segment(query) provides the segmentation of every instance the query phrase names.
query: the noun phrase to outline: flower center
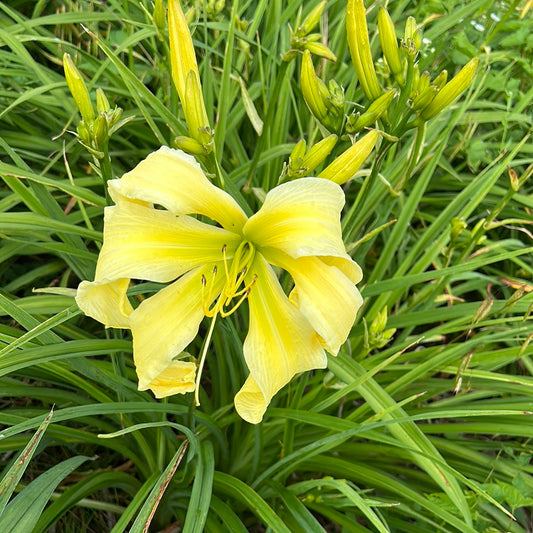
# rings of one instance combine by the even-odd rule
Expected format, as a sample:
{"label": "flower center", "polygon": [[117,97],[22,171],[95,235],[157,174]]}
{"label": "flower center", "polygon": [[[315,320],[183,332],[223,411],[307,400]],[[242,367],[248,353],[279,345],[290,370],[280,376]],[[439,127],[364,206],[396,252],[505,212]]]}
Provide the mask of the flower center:
{"label": "flower center", "polygon": [[[248,241],[243,241],[237,249],[230,263],[227,258],[226,253],[226,244],[222,247],[225,281],[222,289],[218,297],[213,302],[214,290],[217,276],[221,275],[215,265],[213,272],[210,278],[209,285],[204,275],[202,278],[202,301],[205,315],[212,318],[218,314],[222,317],[226,317],[233,313],[242,303],[248,296],[252,287],[255,283],[256,277],[249,283],[245,282],[246,276],[253,261],[255,254],[255,250],[252,244]],[[237,298],[239,299],[232,305],[232,301]]]}

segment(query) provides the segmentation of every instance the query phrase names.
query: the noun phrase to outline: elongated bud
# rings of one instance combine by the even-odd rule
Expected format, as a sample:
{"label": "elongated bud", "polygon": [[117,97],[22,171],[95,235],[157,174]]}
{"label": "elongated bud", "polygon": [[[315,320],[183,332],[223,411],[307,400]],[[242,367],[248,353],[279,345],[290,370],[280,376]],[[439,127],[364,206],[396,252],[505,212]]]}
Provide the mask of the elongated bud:
{"label": "elongated bud", "polygon": [[180,99],[185,114],[190,135],[201,142],[198,137],[198,128],[209,128],[209,123],[202,94],[199,74],[192,39],[186,19],[181,8],[179,0],[168,0],[168,17],[169,37],[172,77]]}
{"label": "elongated bud", "polygon": [[370,45],[364,7],[363,0],[348,0],[346,15],[347,38],[353,65],[364,93],[371,100],[376,100],[381,94],[381,89],[378,82],[371,54]]}
{"label": "elongated bud", "polygon": [[338,157],[318,175],[318,177],[328,179],[339,184],[343,184],[354,176],[374,147],[380,134],[376,130],[372,130],[349,148]]}
{"label": "elongated bud", "polygon": [[433,100],[438,92],[438,88],[433,85],[428,86],[417,95],[413,101],[412,108],[416,111],[423,109],[429,105]]}
{"label": "elongated bud", "polygon": [[69,89],[73,97],[77,107],[84,121],[88,124],[94,120],[94,112],[87,87],[83,78],[73,62],[69,54],[65,53],[63,57],[63,63],[66,81]]}
{"label": "elongated bud", "polygon": [[393,22],[386,8],[380,7],[378,13],[378,24],[379,36],[383,53],[389,67],[393,75],[400,85],[403,85],[403,66],[400,57],[399,49]]}
{"label": "elongated bud", "polygon": [[109,140],[109,132],[108,134],[109,127],[107,119],[104,114],[99,114],[93,123],[93,131],[94,145],[97,150],[101,150],[105,147]]}
{"label": "elongated bud", "polygon": [[303,159],[301,166],[306,169],[308,175],[320,164],[322,163],[331,152],[336,144],[338,139],[338,135],[331,134],[312,146],[312,147]]}
{"label": "elongated bud", "polygon": [[[324,91],[326,95],[328,93],[327,89],[322,81],[316,76],[313,65],[310,52],[309,51],[305,51],[302,58],[301,73],[300,81],[303,97],[312,113],[317,119],[321,121],[327,118],[328,110],[323,97]],[[319,85],[322,84],[322,89]]]}
{"label": "elongated bud", "polygon": [[420,75],[417,86],[417,90],[419,94],[427,89],[430,85],[430,76],[429,72],[425,71]]}
{"label": "elongated bud", "polygon": [[86,145],[88,146],[91,144],[92,140],[91,133],[85,121],[81,120],[78,124],[77,129],[78,136],[81,141]]}
{"label": "elongated bud", "polygon": [[404,42],[407,48],[407,52],[411,55],[415,56],[420,48],[422,41],[422,33],[419,28],[414,17],[410,16],[406,22],[404,34]]}
{"label": "elongated bud", "polygon": [[300,178],[305,177],[305,169],[302,164],[305,155],[306,147],[306,141],[302,139],[295,145],[289,157],[289,162],[286,171],[288,178]]}
{"label": "elongated bud", "polygon": [[182,103],[189,134],[192,137],[205,146],[211,144],[211,132],[206,114],[201,87],[199,78],[197,72],[191,70],[188,74],[186,80],[185,102]]}
{"label": "elongated bud", "polygon": [[207,154],[206,150],[203,145],[194,139],[190,137],[184,136],[179,136],[174,139],[173,144],[173,148],[180,149],[189,154],[197,156],[202,156]]}
{"label": "elongated bud", "polygon": [[328,96],[326,102],[326,106],[335,113],[338,113],[344,109],[344,89],[333,79],[328,82]]}
{"label": "elongated bud", "polygon": [[346,126],[347,132],[351,134],[356,133],[371,125],[383,115],[390,105],[397,92],[394,88],[385,93],[373,102],[371,104],[364,113],[357,117],[356,120]]}
{"label": "elongated bud", "polygon": [[472,58],[461,70],[461,71],[440,90],[432,101],[422,112],[420,116],[421,120],[428,120],[436,115],[454,101],[470,84],[476,72],[479,61],[479,58]]}
{"label": "elongated bud", "polygon": [[318,24],[326,6],[327,2],[326,0],[323,0],[312,10],[304,20],[300,26],[300,28],[303,34],[307,34],[311,32],[316,25]]}
{"label": "elongated bud", "polygon": [[440,90],[443,88],[447,81],[447,75],[448,75],[446,70],[444,70],[433,80],[433,84]]}
{"label": "elongated bud", "polygon": [[317,56],[325,58],[331,61],[335,62],[337,59],[335,55],[328,47],[321,43],[315,42],[307,42],[303,47],[308,50],[313,54]]}
{"label": "elongated bud", "polygon": [[110,105],[108,100],[104,92],[101,88],[97,88],[96,91],[96,101],[97,109],[98,113],[104,113],[110,111]]}
{"label": "elongated bud", "polygon": [[302,139],[294,146],[289,158],[291,165],[293,161],[296,167],[300,167],[306,152],[306,141]]}

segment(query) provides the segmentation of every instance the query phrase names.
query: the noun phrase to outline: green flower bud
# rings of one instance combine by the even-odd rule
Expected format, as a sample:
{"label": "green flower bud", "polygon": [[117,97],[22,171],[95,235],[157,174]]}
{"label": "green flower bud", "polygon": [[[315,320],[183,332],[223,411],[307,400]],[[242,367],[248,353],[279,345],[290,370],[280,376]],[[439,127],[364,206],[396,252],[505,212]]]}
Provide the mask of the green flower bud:
{"label": "green flower bud", "polygon": [[391,89],[374,101],[367,109],[364,113],[359,116],[353,121],[349,121],[346,127],[347,132],[351,134],[356,133],[373,124],[386,112],[397,92],[395,89]]}
{"label": "green flower bud", "polygon": [[465,222],[459,218],[455,217],[451,220],[450,239],[452,246],[456,243],[461,233],[465,230],[467,226]]}
{"label": "green flower bud", "polygon": [[190,137],[184,136],[177,136],[172,143],[174,148],[180,149],[187,153],[191,155],[200,156],[204,156],[208,153],[202,144],[201,144],[196,140]]}
{"label": "green flower bud", "polygon": [[437,87],[433,85],[430,85],[421,92],[414,99],[412,103],[412,108],[416,111],[423,109],[429,105],[435,97],[438,91]]}
{"label": "green flower bud", "polygon": [[300,26],[299,28],[303,35],[306,35],[318,24],[326,6],[327,2],[326,0],[323,0],[311,11]]}
{"label": "green flower bud", "polygon": [[205,146],[207,146],[211,143],[212,135],[207,117],[199,78],[197,72],[190,70],[186,78],[186,83],[185,98],[182,103],[189,134],[192,137]]}
{"label": "green flower bud", "polygon": [[304,48],[308,50],[313,54],[317,56],[325,58],[331,61],[335,62],[337,59],[335,55],[328,47],[321,43],[315,42],[308,42],[304,44]]}
{"label": "green flower bud", "polygon": [[83,78],[73,62],[69,54],[65,53],[63,57],[63,63],[66,81],[69,89],[72,95],[82,117],[85,122],[90,123],[94,118],[94,112],[87,87]]}
{"label": "green flower bud", "polygon": [[84,144],[89,146],[91,143],[91,133],[89,128],[87,124],[84,120],[82,120],[78,123],[77,130],[78,136],[79,138],[83,143]]}
{"label": "green flower bud", "polygon": [[461,70],[461,71],[440,90],[432,101],[421,113],[420,118],[426,121],[435,116],[454,101],[471,83],[476,72],[479,61],[479,58],[472,58]]}
{"label": "green flower bud", "polygon": [[295,145],[289,157],[289,162],[287,172],[289,178],[297,178],[304,177],[305,174],[304,169],[302,164],[306,149],[306,141],[302,139]]}
{"label": "green flower bud", "polygon": [[433,80],[433,83],[439,90],[443,88],[447,81],[447,72],[448,71],[444,70]]}
{"label": "green flower bud", "polygon": [[317,177],[328,179],[338,184],[342,184],[353,178],[356,173],[376,144],[379,134],[376,130],[372,130],[349,148],[339,156],[317,176]]}
{"label": "green flower bud", "polygon": [[420,48],[422,41],[422,33],[418,26],[414,17],[410,16],[406,22],[404,34],[404,42],[407,47],[407,50],[409,54],[414,56]]}
{"label": "green flower bud", "polygon": [[326,119],[328,114],[328,110],[323,96],[324,92],[328,94],[327,89],[321,80],[316,76],[313,65],[310,52],[305,50],[302,58],[301,73],[300,80],[302,93],[305,101],[314,116],[321,121]]}
{"label": "green flower bud", "polygon": [[377,99],[382,93],[377,77],[372,58],[369,39],[363,0],[348,0],[346,15],[346,20],[347,38],[350,50],[352,61],[360,84],[366,96],[371,100]]}
{"label": "green flower bud", "polygon": [[382,51],[388,65],[397,82],[402,86],[404,82],[403,75],[403,65],[400,58],[399,49],[393,22],[386,8],[380,7],[378,13],[378,28]]}
{"label": "green flower bud", "polygon": [[98,113],[104,113],[110,111],[110,107],[109,102],[104,92],[101,88],[97,88],[96,91],[96,99],[97,109]]}
{"label": "green flower bud", "polygon": [[103,147],[105,147],[109,140],[108,124],[107,119],[104,114],[100,114],[95,120],[93,124],[93,131],[94,147],[98,150],[102,150]]}
{"label": "green flower bud", "polygon": [[338,138],[336,134],[331,134],[312,146],[308,153],[304,156],[301,166],[306,169],[307,176],[311,172],[326,159],[333,149],[337,142]]}

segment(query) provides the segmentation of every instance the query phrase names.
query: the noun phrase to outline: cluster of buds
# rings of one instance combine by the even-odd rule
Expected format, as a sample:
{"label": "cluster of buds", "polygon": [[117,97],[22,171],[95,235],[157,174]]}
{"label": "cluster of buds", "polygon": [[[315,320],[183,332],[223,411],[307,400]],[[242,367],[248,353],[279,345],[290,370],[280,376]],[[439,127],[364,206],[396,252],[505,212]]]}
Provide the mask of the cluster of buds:
{"label": "cluster of buds", "polygon": [[122,113],[122,109],[117,107],[111,109],[109,102],[103,90],[99,88],[96,91],[96,114],[87,87],[81,74],[74,64],[69,54],[65,53],[63,57],[63,65],[67,84],[82,118],[77,127],[77,132],[79,140],[92,155],[98,159],[102,159],[107,148],[110,136],[128,121],[128,119],[120,120]]}
{"label": "cluster of buds", "polygon": [[396,328],[392,328],[386,329],[387,322],[388,318],[387,307],[384,307],[376,316],[368,328],[365,327],[365,347],[370,350],[377,348],[381,348],[388,344],[396,331]]}
{"label": "cluster of buds", "polygon": [[328,59],[335,60],[335,56],[329,54],[329,49],[317,48],[318,34],[308,35],[311,30],[318,23],[326,3],[322,1],[310,14],[296,32],[291,32],[291,51],[283,57],[288,58],[296,50],[303,52],[302,57],[300,81],[303,98],[312,114],[325,131],[332,132],[306,152],[306,142],[301,141],[296,145],[290,157],[286,173],[289,178],[312,175],[314,169],[322,163],[331,152],[340,136],[345,140],[350,139],[352,144],[331,163],[316,175],[323,178],[342,184],[353,178],[376,144],[380,135],[375,129],[354,143],[353,138],[376,121],[386,110],[396,92],[395,90],[389,91],[381,97],[362,115],[352,116],[346,120],[344,90],[333,78],[326,83],[316,74],[312,59],[312,54]]}
{"label": "cluster of buds", "polygon": [[[371,152],[380,136],[376,130],[372,130],[353,144],[315,176],[326,179],[342,185],[353,178]],[[330,134],[307,150],[307,143],[301,139],[295,146],[291,153],[285,172],[286,176],[291,179],[314,175],[313,171],[328,157],[338,141],[338,135]]]}
{"label": "cluster of buds", "polygon": [[326,0],[322,0],[308,15],[301,24],[297,23],[296,31],[290,28],[290,49],[283,55],[282,60],[288,62],[295,58],[297,54],[307,50],[311,53],[318,56],[332,61],[336,61],[336,57],[330,49],[320,41],[322,37],[320,33],[310,33],[319,22],[327,3]]}
{"label": "cluster of buds", "polygon": [[[391,78],[398,87],[400,112],[396,116],[417,114],[408,126],[413,127],[418,126],[434,117],[453,102],[472,82],[479,62],[477,58],[472,59],[455,77],[447,82],[447,74],[444,70],[431,81],[429,73],[420,74],[416,61],[422,41],[422,33],[413,16],[407,19],[403,36],[400,42],[397,38],[393,21],[385,8],[380,6],[377,19],[380,43],[384,60]],[[361,87],[365,95],[372,103],[362,116],[368,113],[367,121],[371,119],[372,106],[378,102],[380,108],[391,104],[392,98],[389,91],[382,90],[372,58],[364,5],[363,0],[348,0],[346,23],[348,40],[352,61]],[[406,124],[406,120],[401,120],[400,124]],[[354,130],[354,125],[350,123],[349,127]],[[382,113],[383,118],[387,118],[386,114]]]}
{"label": "cluster of buds", "polygon": [[213,138],[213,132],[210,126],[204,102],[198,68],[193,44],[187,21],[180,4],[179,0],[168,0],[168,21],[170,53],[172,76],[185,117],[189,136],[179,136],[174,141],[174,146],[194,155],[203,156],[211,153],[214,149]]}

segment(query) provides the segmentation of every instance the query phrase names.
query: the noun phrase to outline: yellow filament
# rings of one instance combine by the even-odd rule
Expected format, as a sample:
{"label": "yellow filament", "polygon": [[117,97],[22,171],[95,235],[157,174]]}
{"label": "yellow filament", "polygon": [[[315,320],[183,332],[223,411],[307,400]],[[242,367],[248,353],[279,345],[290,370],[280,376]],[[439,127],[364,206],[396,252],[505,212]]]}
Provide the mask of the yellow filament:
{"label": "yellow filament", "polygon": [[[201,353],[195,383],[195,404],[199,407],[199,392],[201,377],[216,320],[218,315],[224,318],[235,312],[248,296],[257,279],[257,275],[247,284],[240,288],[245,282],[246,275],[253,260],[255,253],[253,246],[245,241],[240,244],[235,253],[230,267],[228,268],[228,260],[226,254],[226,244],[222,248],[224,270],[226,279],[224,287],[217,296],[215,289],[215,280],[217,273],[217,265],[214,266],[208,283],[205,275],[200,276],[202,287],[201,292],[202,308],[205,315],[212,319]],[[229,310],[225,310],[234,298],[240,298]]]}

